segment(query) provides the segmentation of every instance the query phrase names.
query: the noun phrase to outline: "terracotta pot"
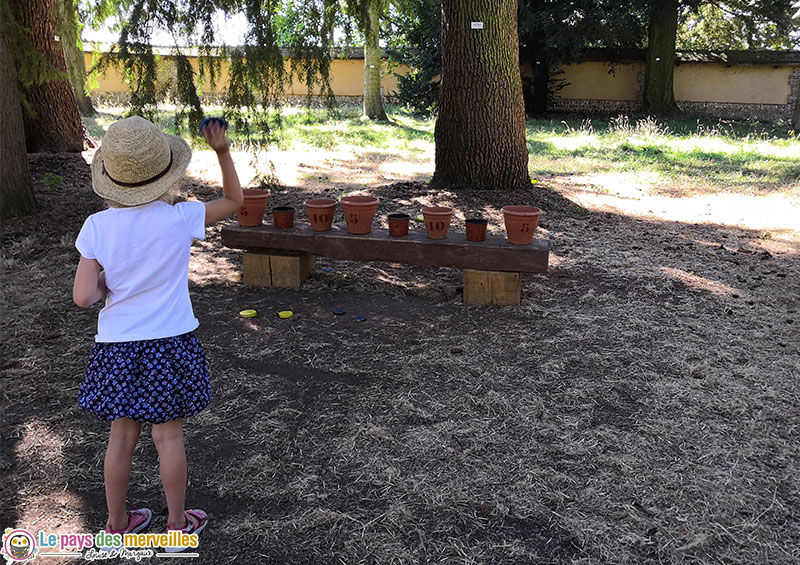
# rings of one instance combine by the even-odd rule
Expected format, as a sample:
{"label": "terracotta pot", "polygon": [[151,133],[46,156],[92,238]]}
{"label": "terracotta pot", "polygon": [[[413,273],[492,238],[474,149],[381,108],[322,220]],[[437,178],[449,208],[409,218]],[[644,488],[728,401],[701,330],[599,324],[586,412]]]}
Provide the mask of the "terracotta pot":
{"label": "terracotta pot", "polygon": [[327,231],[331,229],[337,203],[337,201],[332,199],[313,199],[305,201],[305,206],[307,210],[312,231]]}
{"label": "terracotta pot", "polygon": [[485,241],[488,222],[487,220],[480,218],[470,218],[465,221],[466,227],[466,240],[474,242],[480,242]]}
{"label": "terracotta pot", "polygon": [[449,207],[425,207],[421,209],[427,232],[427,237],[431,239],[445,239],[447,236],[453,212],[453,209]]}
{"label": "terracotta pot", "polygon": [[397,213],[388,215],[389,233],[390,236],[399,237],[406,236],[409,231],[409,225],[410,217],[408,214],[400,213]]}
{"label": "terracotta pot", "polygon": [[508,242],[513,244],[522,245],[531,244],[542,210],[536,207],[528,206],[505,206],[500,210],[503,212]]}
{"label": "terracotta pot", "polygon": [[252,189],[243,189],[243,203],[238,212],[237,217],[240,226],[247,227],[261,226],[269,195],[267,191]]}
{"label": "terracotta pot", "polygon": [[295,209],[292,207],[275,207],[272,211],[274,227],[280,229],[289,229],[293,227]]}
{"label": "terracotta pot", "polygon": [[351,234],[365,234],[370,233],[372,229],[372,225],[379,201],[378,199],[372,196],[346,196],[341,199],[342,208],[347,226],[347,232]]}

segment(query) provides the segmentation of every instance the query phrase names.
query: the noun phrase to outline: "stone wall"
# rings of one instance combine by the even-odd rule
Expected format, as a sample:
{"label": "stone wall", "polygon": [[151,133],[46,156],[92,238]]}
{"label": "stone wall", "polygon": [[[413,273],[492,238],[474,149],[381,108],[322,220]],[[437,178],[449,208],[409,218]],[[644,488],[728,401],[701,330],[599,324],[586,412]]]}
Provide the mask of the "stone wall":
{"label": "stone wall", "polygon": [[791,92],[789,99],[787,103],[789,107],[788,113],[790,121],[793,117],[798,120],[794,125],[795,130],[800,129],[797,124],[800,123],[800,118],[794,115],[795,110],[800,108],[800,66],[799,68],[794,69],[790,78],[789,81]]}
{"label": "stone wall", "polygon": [[[130,100],[130,93],[126,91],[94,91],[91,96],[94,105],[98,107],[119,107],[126,106]],[[335,103],[337,108],[354,108],[363,106],[363,96],[336,96]],[[309,106],[309,100],[307,96],[293,95],[280,96],[280,103],[287,106]],[[221,96],[212,94],[205,94],[200,96],[201,104],[205,106],[224,106],[224,101]],[[325,108],[327,104],[326,98],[318,96],[311,96],[310,103],[310,108]],[[382,99],[385,104],[399,104],[397,97],[383,95]],[[175,102],[171,100],[163,100],[159,103],[171,104]]]}
{"label": "stone wall", "polygon": [[791,118],[792,108],[787,104],[780,105],[768,104],[748,104],[705,102],[692,102],[678,101],[677,105],[682,112],[693,114],[708,115],[714,117],[728,119],[769,121],[787,120]]}
{"label": "stone wall", "polygon": [[[728,119],[771,121],[789,120],[793,112],[793,103],[780,105],[764,104],[748,104],[705,102],[694,102],[676,101],[677,105],[682,112],[690,114],[706,115],[719,118]],[[592,100],[580,99],[557,99],[552,103],[548,105],[548,111],[587,114],[600,114],[633,113],[642,111],[642,100],[629,101]]]}
{"label": "stone wall", "polygon": [[641,111],[641,101],[633,100],[629,101],[611,100],[569,99],[556,98],[548,104],[548,111],[587,114],[603,114],[628,113]]}

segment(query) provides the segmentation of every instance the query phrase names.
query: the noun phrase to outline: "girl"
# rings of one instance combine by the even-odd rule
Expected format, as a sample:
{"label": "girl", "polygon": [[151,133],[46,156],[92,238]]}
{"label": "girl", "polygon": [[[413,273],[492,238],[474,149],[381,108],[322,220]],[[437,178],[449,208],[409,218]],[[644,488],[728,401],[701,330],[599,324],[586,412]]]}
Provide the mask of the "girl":
{"label": "girl", "polygon": [[[201,510],[184,510],[187,473],[182,424],[185,418],[196,414],[210,403],[210,388],[204,349],[192,332],[199,324],[193,313],[188,290],[188,268],[192,239],[204,239],[204,227],[230,215],[242,205],[243,195],[229,149],[224,122],[213,119],[204,123],[201,132],[210,147],[216,151],[222,173],[224,197],[207,203],[195,202],[168,203],[166,194],[182,179],[192,154],[183,138],[165,134],[148,120],[136,116],[112,123],[91,164],[93,191],[108,202],[110,208],[87,218],[75,242],[81,256],[74,282],[73,299],[83,309],[104,298],[105,306],[98,315],[98,331],[79,395],[79,405],[111,423],[104,467],[108,519],[105,531],[112,533],[138,533],[148,526],[153,514],[148,508],[126,511],[126,499],[132,459],[143,421],[152,423],[152,437],[159,453],[160,473],[169,511],[167,529],[199,534],[207,526],[208,516]],[[183,551],[186,547],[168,547],[167,552]]]}

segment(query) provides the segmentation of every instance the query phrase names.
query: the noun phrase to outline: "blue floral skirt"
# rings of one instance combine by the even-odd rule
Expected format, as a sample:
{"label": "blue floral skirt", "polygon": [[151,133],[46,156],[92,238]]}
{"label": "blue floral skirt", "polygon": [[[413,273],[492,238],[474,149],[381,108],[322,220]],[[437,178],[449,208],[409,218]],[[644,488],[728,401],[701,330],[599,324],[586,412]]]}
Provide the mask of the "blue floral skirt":
{"label": "blue floral skirt", "polygon": [[164,339],[106,343],[96,343],[92,349],[85,378],[80,387],[78,404],[103,419],[111,420],[127,418],[140,422],[163,423],[197,414],[209,404],[211,395],[205,351],[199,341],[192,332]]}

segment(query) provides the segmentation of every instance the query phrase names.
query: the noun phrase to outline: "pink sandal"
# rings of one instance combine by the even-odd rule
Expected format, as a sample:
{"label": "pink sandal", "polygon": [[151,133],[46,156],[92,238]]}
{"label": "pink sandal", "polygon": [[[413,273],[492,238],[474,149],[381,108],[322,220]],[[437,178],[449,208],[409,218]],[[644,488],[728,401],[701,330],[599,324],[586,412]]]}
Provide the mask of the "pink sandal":
{"label": "pink sandal", "polygon": [[[118,534],[122,535],[139,533],[149,526],[152,519],[152,512],[149,508],[136,509],[138,510],[127,511],[128,522],[125,528],[120,530],[112,530],[107,523],[104,531],[108,534]],[[119,548],[118,546],[112,547],[100,547],[99,549],[103,551],[110,552]]]}
{"label": "pink sandal", "polygon": [[138,533],[145,529],[150,523],[152,519],[152,512],[149,508],[136,509],[138,510],[127,511],[128,522],[125,528],[120,530],[112,530],[108,524],[106,525],[105,530],[106,533],[115,534],[127,534]]}
{"label": "pink sandal", "polygon": [[[167,529],[167,534],[171,531],[177,531],[189,534],[200,534],[207,526],[209,518],[205,511],[197,509],[185,510],[184,514],[186,518],[187,524],[184,528],[171,528],[168,524]],[[175,553],[185,551],[190,546],[168,546],[163,549],[170,553]]]}

